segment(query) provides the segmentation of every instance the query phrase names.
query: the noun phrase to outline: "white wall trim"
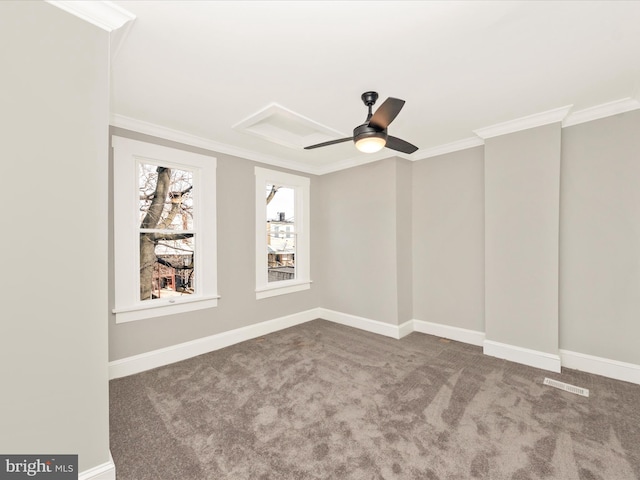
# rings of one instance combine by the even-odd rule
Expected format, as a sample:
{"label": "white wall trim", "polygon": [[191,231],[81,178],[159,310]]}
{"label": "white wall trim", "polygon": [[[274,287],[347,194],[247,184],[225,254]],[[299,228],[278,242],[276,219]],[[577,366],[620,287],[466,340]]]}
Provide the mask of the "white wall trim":
{"label": "white wall trim", "polygon": [[478,129],[473,131],[478,136],[483,139],[491,138],[497,136],[516,132],[557,122],[562,122],[568,114],[572,107],[572,105],[562,107],[515,119],[509,121]]}
{"label": "white wall trim", "polygon": [[96,0],[90,1],[45,0],[50,4],[59,8],[108,32],[116,30],[128,22],[137,18],[134,14],[119,6],[109,1],[100,1]]}
{"label": "white wall trim", "polygon": [[347,326],[397,339],[404,337],[414,331],[414,321],[410,320],[400,325],[396,325],[322,308],[314,308],[302,312],[262,322],[194,340],[109,362],[109,378],[114,379],[123,377],[166,365],[190,358],[226,347],[316,319],[322,319]]}
{"label": "white wall trim", "polygon": [[356,156],[342,160],[335,161],[329,164],[317,168],[313,173],[319,175],[323,175],[346,169],[371,163],[378,161],[396,157],[406,158],[406,156],[398,152],[388,150],[383,148],[383,149],[376,153],[368,154],[356,153]]}
{"label": "white wall trim", "polygon": [[[484,332],[414,319],[395,325],[319,307],[282,317],[141,354],[110,362],[109,367],[109,378],[114,379],[130,375],[183,360],[313,320],[322,319],[347,326],[397,339],[401,338],[413,332],[423,333],[483,347],[483,354],[546,370],[560,373],[562,367],[578,370],[640,385],[640,365],[623,362],[561,349],[557,355],[487,340]],[[115,480],[115,466],[112,461],[81,473],[78,480]]]}
{"label": "white wall trim", "polygon": [[478,331],[466,329],[458,327],[418,320],[413,319],[413,327],[414,331],[449,339],[461,342],[478,346],[483,346],[485,339],[485,333]]}
{"label": "white wall trim", "polygon": [[280,285],[263,287],[255,289],[256,295],[256,299],[262,299],[293,293],[310,289],[313,282],[310,279],[305,281],[294,281],[284,286]]}
{"label": "white wall trim", "polygon": [[214,141],[209,139],[159,125],[117,114],[111,114],[110,123],[112,126],[173,141],[180,143],[205,149],[211,151],[236,156],[242,158],[301,172],[315,174],[317,169],[310,165],[300,162],[287,161],[264,154],[253,151]]}
{"label": "white wall trim", "polygon": [[560,349],[560,355],[563,367],[582,371],[632,383],[640,384],[640,365],[638,365],[609,359]]}
{"label": "white wall trim", "polygon": [[79,473],[78,476],[78,480],[116,480],[116,467],[110,452],[109,453],[109,461],[97,466]]}
{"label": "white wall trim", "polygon": [[[562,107],[511,120],[498,124],[473,130],[475,136],[420,150],[413,154],[408,155],[397,152],[391,153],[384,149],[376,154],[359,155],[322,166],[313,166],[304,162],[288,161],[258,152],[233,146],[163,126],[117,114],[111,114],[110,123],[113,126],[205,149],[211,151],[235,156],[271,165],[317,175],[322,175],[389,158],[397,157],[412,161],[417,161],[483,145],[485,139],[557,122],[562,122],[562,128],[637,109],[640,109],[640,100],[628,97],[622,99],[591,107],[569,114],[572,105]],[[51,0],[49,2],[63,8],[60,4],[93,3],[91,2],[58,2]]]}
{"label": "white wall trim", "polygon": [[426,149],[422,149],[412,155],[409,159],[413,161],[416,161],[438,156],[475,147],[484,145],[484,140],[476,136]]}
{"label": "white wall trim", "polygon": [[626,112],[638,109],[640,109],[640,101],[634,98],[628,97],[588,108],[574,112],[573,112],[564,119],[563,123],[563,127],[567,127],[591,121]]}
{"label": "white wall trim", "polygon": [[243,327],[187,342],[113,361],[109,363],[109,378],[114,379],[134,374],[190,358],[255,338],[319,318],[318,308],[309,310]]}
{"label": "white wall trim", "polygon": [[395,325],[354,315],[339,312],[324,308],[318,308],[318,317],[339,324],[352,327],[393,338],[398,339],[407,334],[408,326],[406,322],[401,325]]}
{"label": "white wall trim", "polygon": [[[310,235],[311,225],[310,202],[310,178],[256,166],[254,169],[255,179],[255,270],[256,300],[279,295],[292,293],[310,288],[311,284],[310,272],[311,258]],[[268,240],[265,231],[270,220],[265,202],[265,190],[271,185],[275,185],[292,190],[293,194],[293,210],[295,214],[292,228],[295,232],[295,279],[269,283],[269,276],[267,256],[268,248]]]}
{"label": "white wall trim", "polygon": [[398,326],[398,339],[400,339],[406,336],[415,331],[414,326],[414,320],[409,320],[399,325]]}
{"label": "white wall trim", "polygon": [[[217,288],[216,207],[216,175],[217,161],[215,157],[113,135],[111,141],[113,149],[113,191],[115,295],[115,305],[116,323],[125,322],[202,309],[216,307],[218,296]],[[139,165],[150,161],[167,167],[183,169],[192,173],[192,190],[194,223],[189,229],[197,233],[194,239],[196,275],[194,295],[141,301],[139,291],[140,275],[139,271],[140,259],[140,221],[133,213],[139,210]],[[203,188],[211,184],[214,188]]]}
{"label": "white wall trim", "polygon": [[487,355],[534,367],[558,373],[561,373],[561,360],[559,355],[539,351],[493,341],[489,340],[485,340],[483,344],[483,353]]}

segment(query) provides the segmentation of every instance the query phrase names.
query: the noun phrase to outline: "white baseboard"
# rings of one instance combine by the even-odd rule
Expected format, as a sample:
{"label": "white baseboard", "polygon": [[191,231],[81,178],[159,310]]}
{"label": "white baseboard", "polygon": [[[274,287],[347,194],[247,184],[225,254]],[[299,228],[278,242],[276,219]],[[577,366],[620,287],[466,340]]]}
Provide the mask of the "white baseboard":
{"label": "white baseboard", "polygon": [[640,365],[623,362],[560,349],[560,355],[563,367],[582,371],[632,383],[640,384]]}
{"label": "white baseboard", "polygon": [[318,318],[319,313],[317,308],[224,332],[206,337],[110,362],[109,367],[109,378],[114,379],[130,375],[173,363],[249,340]]}
{"label": "white baseboard", "polygon": [[482,347],[485,340],[485,332],[476,331],[442,324],[413,319],[413,331],[449,339]]}
{"label": "white baseboard", "polygon": [[400,325],[395,325],[349,314],[339,312],[324,308],[318,308],[318,317],[332,322],[351,327],[382,335],[396,339],[399,339],[413,331],[413,322],[411,320]]}
{"label": "white baseboard", "polygon": [[414,324],[414,320],[410,320],[398,325],[398,339],[402,338],[411,333],[415,331]]}
{"label": "white baseboard", "polygon": [[483,353],[487,355],[542,369],[558,373],[561,373],[561,360],[559,355],[539,351],[497,342],[489,340],[485,340],[483,344]]}
{"label": "white baseboard", "polygon": [[478,346],[484,346],[484,354],[559,373],[561,367],[578,370],[640,385],[640,365],[628,363],[566,350],[559,350],[559,355],[551,354],[487,340],[484,332],[476,331],[414,319],[413,324],[413,331],[450,339]]}
{"label": "white baseboard", "polygon": [[114,379],[142,372],[226,347],[316,319],[320,318],[344,325],[398,339],[414,331],[412,319],[400,325],[395,325],[322,308],[315,308],[299,313],[274,319],[164,348],[114,361],[109,363],[109,378]]}
{"label": "white baseboard", "polygon": [[[558,373],[562,366],[640,385],[640,365],[632,364],[560,349],[559,355],[552,354],[487,340],[484,332],[470,330],[452,326],[413,319],[398,325],[391,324],[323,308],[314,308],[309,310],[176,345],[110,362],[109,367],[109,375],[110,379],[123,377],[186,359],[255,338],[319,318],[347,326],[397,339],[401,338],[415,331],[483,347],[484,354]],[[112,480],[116,476],[92,477],[94,469],[90,469],[89,476],[83,477],[87,472],[81,472],[80,480]],[[109,475],[109,469],[114,465],[105,464],[105,474]]]}
{"label": "white baseboard", "polygon": [[116,480],[116,468],[112,457],[110,452],[110,461],[79,473],[78,476],[78,480]]}

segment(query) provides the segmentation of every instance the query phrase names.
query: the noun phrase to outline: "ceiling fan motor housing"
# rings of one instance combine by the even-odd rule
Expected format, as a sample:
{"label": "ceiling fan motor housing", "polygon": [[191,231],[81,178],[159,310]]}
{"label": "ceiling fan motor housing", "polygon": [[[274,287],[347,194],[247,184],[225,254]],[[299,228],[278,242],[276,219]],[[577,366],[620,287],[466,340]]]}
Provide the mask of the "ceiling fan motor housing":
{"label": "ceiling fan motor housing", "polygon": [[383,138],[386,142],[387,138],[387,129],[381,130],[367,124],[362,124],[355,128],[353,132],[353,136],[354,142],[368,137],[372,137]]}

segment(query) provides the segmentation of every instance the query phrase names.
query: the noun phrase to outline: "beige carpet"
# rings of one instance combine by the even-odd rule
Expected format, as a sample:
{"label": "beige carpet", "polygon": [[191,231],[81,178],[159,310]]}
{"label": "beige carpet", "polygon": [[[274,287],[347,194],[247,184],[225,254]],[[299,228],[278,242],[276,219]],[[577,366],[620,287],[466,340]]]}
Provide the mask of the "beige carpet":
{"label": "beige carpet", "polygon": [[[111,451],[116,465],[118,480],[327,479],[498,479],[625,480],[640,479],[640,386],[570,370],[555,374],[482,355],[481,348],[414,333],[399,341],[319,320],[308,323],[178,363],[111,382]],[[542,385],[545,376],[591,390],[588,398]]]}

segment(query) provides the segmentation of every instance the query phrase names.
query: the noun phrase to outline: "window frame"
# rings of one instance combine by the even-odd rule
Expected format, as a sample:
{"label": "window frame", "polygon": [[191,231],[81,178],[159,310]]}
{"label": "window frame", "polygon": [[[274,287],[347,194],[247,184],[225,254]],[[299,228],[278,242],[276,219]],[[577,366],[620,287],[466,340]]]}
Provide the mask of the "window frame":
{"label": "window frame", "polygon": [[[216,202],[216,175],[217,159],[213,157],[114,135],[112,139],[113,157],[114,258],[115,306],[112,311],[116,316],[116,323],[120,323],[216,307],[219,297],[217,289]],[[140,163],[184,169],[193,172],[195,242],[194,240],[194,265],[196,288],[193,295],[144,300],[140,300],[140,243],[139,192],[138,179]]]}
{"label": "window frame", "polygon": [[[255,192],[256,210],[256,299],[260,299],[297,292],[309,289],[312,282],[310,278],[310,178],[260,167],[255,167],[256,188]],[[296,234],[295,278],[291,280],[283,280],[275,282],[268,282],[267,242],[266,235],[267,211],[265,192],[267,184],[273,184],[294,189],[294,230]]]}

